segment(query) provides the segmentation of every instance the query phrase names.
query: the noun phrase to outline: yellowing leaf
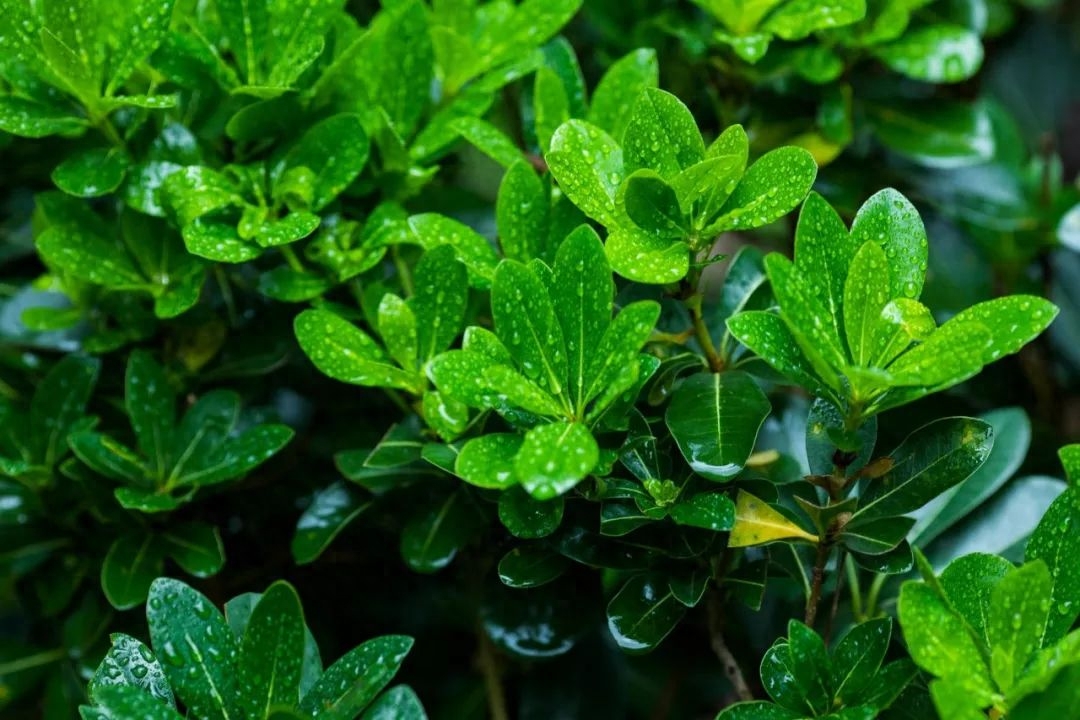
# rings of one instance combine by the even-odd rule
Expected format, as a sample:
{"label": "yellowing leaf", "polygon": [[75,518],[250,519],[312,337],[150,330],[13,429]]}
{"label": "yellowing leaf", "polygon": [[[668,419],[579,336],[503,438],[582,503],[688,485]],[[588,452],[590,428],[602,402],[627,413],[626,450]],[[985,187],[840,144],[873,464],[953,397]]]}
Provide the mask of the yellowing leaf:
{"label": "yellowing leaf", "polygon": [[736,508],[735,523],[729,538],[729,547],[745,547],[764,544],[790,538],[803,539],[815,543],[820,540],[816,535],[808,533],[762,500],[744,491],[739,490],[736,500]]}

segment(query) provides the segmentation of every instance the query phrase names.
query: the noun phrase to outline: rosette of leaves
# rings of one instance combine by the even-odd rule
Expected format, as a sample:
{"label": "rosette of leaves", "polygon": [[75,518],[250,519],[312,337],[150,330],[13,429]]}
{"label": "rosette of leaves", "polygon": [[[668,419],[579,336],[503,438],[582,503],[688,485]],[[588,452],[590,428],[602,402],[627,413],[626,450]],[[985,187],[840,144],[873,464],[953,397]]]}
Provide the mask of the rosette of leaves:
{"label": "rosette of leaves", "polygon": [[512,427],[512,431],[481,434],[466,441],[453,467],[462,479],[479,487],[504,489],[519,485],[536,498],[551,499],[571,489],[601,464],[601,453],[594,432],[603,427],[617,427],[636,396],[636,391],[655,369],[657,360],[640,352],[655,326],[660,307],[653,301],[639,301],[623,307],[612,319],[614,286],[601,241],[594,231],[584,225],[571,233],[558,248],[553,268],[536,259],[528,264],[503,259],[495,273],[490,297],[495,333],[478,326],[467,328],[462,348],[441,354],[429,365],[429,374],[441,394],[477,409],[496,412]]}
{"label": "rosette of leaves", "polygon": [[773,222],[794,208],[806,195],[816,176],[816,166],[810,154],[801,148],[785,147],[768,152],[747,168],[748,140],[742,126],[730,126],[706,148],[693,116],[681,101],[660,89],[646,88],[639,94],[619,138],[585,120],[570,119],[555,131],[545,159],[562,192],[586,214],[607,227],[606,251],[614,271],[628,279],[646,284],[673,284],[685,278],[694,263],[706,263],[716,235],[724,231],[753,229]]}
{"label": "rosette of leaves", "polygon": [[320,371],[335,379],[357,385],[405,391],[421,401],[420,407],[425,420],[449,440],[463,431],[469,420],[467,408],[431,388],[424,370],[432,360],[449,348],[459,335],[465,318],[469,287],[466,267],[456,259],[455,249],[447,244],[425,252],[412,273],[413,293],[408,300],[389,292],[382,294],[368,315],[381,343],[332,310],[325,308],[306,310],[296,317],[294,328],[300,346]]}
{"label": "rosette of leaves", "polygon": [[[98,128],[109,142],[121,146],[121,140],[109,117],[117,108],[163,109],[175,106],[176,96],[155,92],[152,78],[145,72],[144,61],[162,44],[168,33],[175,3],[171,0],[139,0],[107,12],[104,3],[91,0],[74,4],[61,1],[35,3],[7,0],[0,7],[0,39],[6,49],[0,71],[5,87],[0,99],[0,129],[16,135],[34,138],[56,135],[79,136],[90,126]],[[122,151],[97,142],[65,160],[56,172],[61,175],[92,170],[107,182],[89,195],[102,194],[116,188],[125,176],[127,160]]]}
{"label": "rosette of leaves", "polygon": [[877,414],[953,386],[976,375],[986,365],[1020,349],[1047,327],[1057,314],[1056,306],[1043,298],[1021,295],[993,299],[963,310],[938,327],[930,309],[918,302],[925,279],[928,252],[926,232],[917,211],[899,192],[889,189],[875,194],[860,209],[849,231],[831,205],[813,193],[803,206],[796,231],[794,262],[774,252],[765,258],[765,267],[779,311],[754,310],[740,313],[727,320],[727,328],[744,345],[789,380],[828,400],[843,416],[845,431],[852,432]]}
{"label": "rosette of leaves", "polygon": [[892,618],[879,618],[855,625],[830,649],[814,630],[793,619],[788,626],[788,638],[781,637],[766,651],[761,664],[761,682],[774,703],[755,701],[738,703],[727,708],[717,716],[717,720],[758,720],[762,718],[781,720],[803,720],[807,718],[830,718],[834,720],[873,719],[888,709],[919,671],[907,658],[884,663],[892,633]]}
{"label": "rosette of leaves", "polygon": [[1080,610],[1080,576],[1072,559],[1080,548],[1073,528],[1080,519],[1080,494],[1076,485],[1080,474],[1080,447],[1073,445],[1060,451],[1070,484],[1050,506],[1027,545],[1022,566],[1001,557],[980,552],[955,559],[938,577],[920,554],[922,581],[906,581],[901,590],[898,608],[905,639],[914,662],[935,678],[928,686],[935,706],[943,719],[982,716],[985,712],[1022,720],[1046,717],[1056,712],[1070,712],[1080,699],[1080,630],[1072,630]]}
{"label": "rosette of leaves", "polygon": [[408,637],[391,635],[375,638],[358,646],[324,670],[317,645],[306,624],[297,591],[281,580],[261,594],[247,593],[227,602],[223,615],[206,597],[178,580],[158,578],[151,588],[146,612],[152,649],[131,635],[113,634],[111,647],[89,683],[90,704],[79,708],[83,720],[119,720],[137,717],[158,720],[177,720],[184,717],[202,720],[300,720],[316,718],[341,719],[393,717],[422,720],[426,716],[417,696],[408,686],[399,685],[382,692],[396,674],[414,642]]}

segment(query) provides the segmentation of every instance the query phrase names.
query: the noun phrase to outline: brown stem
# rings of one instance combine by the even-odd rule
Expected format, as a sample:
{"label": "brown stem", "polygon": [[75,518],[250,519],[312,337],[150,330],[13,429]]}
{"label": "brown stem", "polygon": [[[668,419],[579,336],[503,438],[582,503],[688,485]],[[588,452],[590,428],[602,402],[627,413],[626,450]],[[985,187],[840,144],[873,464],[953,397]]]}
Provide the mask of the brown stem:
{"label": "brown stem", "polygon": [[723,616],[719,593],[714,590],[710,592],[708,603],[708,616],[711,647],[721,662],[726,676],[731,684],[740,701],[753,700],[753,694],[746,680],[736,659],[728,647],[722,633],[723,623]]}
{"label": "brown stem", "polygon": [[826,539],[822,538],[819,542],[815,564],[812,573],[812,582],[810,595],[807,601],[804,622],[807,626],[813,628],[816,618],[824,580],[825,568],[831,548]]}
{"label": "brown stem", "polygon": [[487,701],[491,720],[509,720],[505,693],[500,678],[500,672],[494,646],[483,627],[477,630],[478,638],[478,663],[484,679]]}

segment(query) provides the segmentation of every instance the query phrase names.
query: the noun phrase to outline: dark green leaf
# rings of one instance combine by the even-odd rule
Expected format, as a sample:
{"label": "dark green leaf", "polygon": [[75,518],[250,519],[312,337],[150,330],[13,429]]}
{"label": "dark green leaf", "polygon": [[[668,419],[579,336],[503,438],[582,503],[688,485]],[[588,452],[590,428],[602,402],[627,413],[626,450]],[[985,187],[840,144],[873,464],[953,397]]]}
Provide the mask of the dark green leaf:
{"label": "dark green leaf", "polygon": [[269,715],[272,708],[278,705],[295,706],[299,701],[301,670],[305,640],[305,623],[300,601],[294,589],[287,583],[280,581],[270,586],[254,607],[241,640],[238,664],[239,707],[250,717],[264,717]]}
{"label": "dark green leaf", "polygon": [[210,577],[220,571],[225,562],[225,554],[221,537],[217,528],[205,523],[194,522],[183,524],[177,524],[170,527],[159,536],[166,553],[186,572],[196,577]]}
{"label": "dark green leaf", "polygon": [[569,566],[569,561],[563,556],[541,547],[523,546],[512,550],[502,557],[498,565],[499,579],[510,588],[528,588],[540,586],[552,581],[563,574]]}
{"label": "dark green leaf", "polygon": [[646,652],[655,648],[671,631],[686,613],[686,606],[679,602],[664,580],[647,574],[639,574],[629,579],[612,598],[607,607],[608,626],[618,646],[629,652]]}
{"label": "dark green leaf", "polygon": [[511,487],[500,495],[498,505],[498,512],[500,520],[510,533],[518,538],[533,539],[545,537],[552,534],[559,526],[562,520],[564,508],[564,502],[562,498],[547,500],[537,500],[519,487]]}
{"label": "dark green leaf", "polygon": [[298,564],[308,564],[317,559],[344,528],[348,526],[357,516],[369,507],[371,503],[363,499],[357,491],[343,483],[335,483],[317,493],[298,521],[296,531],[292,539],[291,548],[294,559]]}
{"label": "dark green leaf", "polygon": [[145,601],[152,582],[162,574],[165,551],[157,536],[151,533],[122,536],[113,542],[103,562],[101,572],[101,581],[102,589],[111,604],[118,609],[127,609],[138,606]]}
{"label": "dark green leaf", "polygon": [[115,191],[123,181],[127,169],[128,161],[121,151],[114,148],[95,148],[70,155],[51,173],[52,180],[59,188],[70,195],[86,198],[102,196]]}

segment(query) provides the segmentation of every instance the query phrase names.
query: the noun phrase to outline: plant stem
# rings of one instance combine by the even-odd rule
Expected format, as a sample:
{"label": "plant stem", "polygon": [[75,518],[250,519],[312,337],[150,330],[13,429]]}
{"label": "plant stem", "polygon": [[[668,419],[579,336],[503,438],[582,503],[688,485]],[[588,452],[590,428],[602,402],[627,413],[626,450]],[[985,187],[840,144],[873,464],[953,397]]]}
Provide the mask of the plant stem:
{"label": "plant stem", "polygon": [[279,247],[279,249],[289,266],[295,271],[299,273],[306,273],[306,270],[293,249],[287,245],[283,245]]}
{"label": "plant stem", "polygon": [[[838,612],[839,600],[841,593],[841,588],[844,577],[843,575],[838,575],[836,585],[834,589],[830,611],[823,634],[823,639],[826,645],[829,645],[836,618]],[[844,548],[841,546],[838,554],[837,565],[838,570],[844,563],[845,559]]]}
{"label": "plant stem", "polygon": [[858,577],[858,572],[853,559],[850,554],[845,557],[844,562],[851,598],[852,609],[855,619],[860,622],[864,621],[861,589]]}
{"label": "plant stem", "polygon": [[872,618],[877,615],[878,610],[877,605],[879,594],[888,576],[884,574],[877,574],[875,577],[868,591],[865,610],[867,619]]}
{"label": "plant stem", "polygon": [[478,636],[478,660],[484,681],[491,720],[510,720],[504,691],[501,682],[499,669],[494,647],[486,632],[480,627],[477,632]]}
{"label": "plant stem", "polygon": [[732,686],[740,701],[753,700],[753,694],[746,680],[736,659],[727,645],[722,632],[722,609],[719,593],[713,589],[709,594],[708,607],[708,617],[711,647],[721,662],[725,674]]}
{"label": "plant stem", "polygon": [[63,648],[59,648],[52,650],[43,652],[27,656],[5,663],[0,664],[0,675],[8,675],[12,674],[58,661],[66,657],[68,652]]}
{"label": "plant stem", "polygon": [[411,272],[408,266],[401,257],[398,250],[398,246],[394,245],[391,250],[394,265],[406,295],[410,297],[414,294],[414,287]]}
{"label": "plant stem", "polygon": [[230,327],[235,328],[239,325],[239,321],[231,286],[230,282],[221,264],[214,264],[214,276],[217,281],[222,294],[222,298],[226,306]]}
{"label": "plant stem", "polygon": [[825,569],[832,546],[824,538],[819,542],[815,564],[812,571],[812,580],[810,596],[807,601],[804,621],[807,626],[813,628],[816,618],[824,580]]}

